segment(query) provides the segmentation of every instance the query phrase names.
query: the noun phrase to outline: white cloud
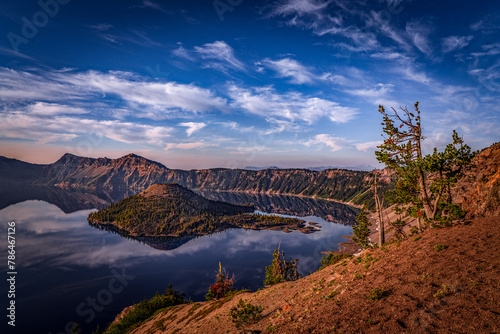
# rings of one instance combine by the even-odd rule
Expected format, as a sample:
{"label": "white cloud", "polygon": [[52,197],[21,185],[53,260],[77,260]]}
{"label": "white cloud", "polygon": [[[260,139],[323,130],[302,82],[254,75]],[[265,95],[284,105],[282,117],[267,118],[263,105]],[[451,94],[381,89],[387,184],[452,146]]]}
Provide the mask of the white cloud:
{"label": "white cloud", "polygon": [[37,60],[32,57],[28,56],[22,53],[6,48],[0,47],[0,54],[4,54],[4,55],[17,57],[33,61],[35,61]]}
{"label": "white cloud", "polygon": [[117,109],[117,101],[107,101],[107,96],[126,104],[136,112],[138,116],[159,119],[186,112],[191,113],[199,113],[215,110],[227,110],[227,101],[217,96],[210,90],[190,84],[181,84],[174,82],[151,82],[142,77],[126,72],[111,71],[106,73],[95,71],[80,72],[64,71],[56,71],[37,73],[18,71],[0,67],[0,94],[4,101],[17,103],[21,104],[42,101],[46,103],[63,103],[69,106],[77,103],[79,108],[84,108],[83,105],[91,106],[98,97],[109,104],[109,109]]}
{"label": "white cloud", "polygon": [[471,29],[475,31],[481,31],[481,33],[486,34],[493,33],[500,29],[500,13],[496,12],[498,13],[490,14],[489,14],[482,18],[478,21],[471,25]]}
{"label": "white cloud", "polygon": [[242,109],[250,113],[268,118],[283,119],[294,122],[299,121],[311,124],[322,118],[328,118],[333,122],[344,123],[354,118],[357,112],[355,108],[344,107],[335,102],[315,97],[308,97],[296,92],[288,93],[280,95],[271,87],[264,87],[248,89],[241,88],[234,85],[229,87],[229,94],[234,101],[231,105],[236,108]]}
{"label": "white cloud", "polygon": [[402,69],[403,73],[407,79],[413,81],[426,85],[431,85],[432,81],[424,72],[416,72],[413,68],[409,67]]}
{"label": "white cloud", "polygon": [[163,11],[162,7],[158,4],[157,3],[152,1],[153,0],[142,0],[142,4],[137,6],[137,7],[146,8],[151,8],[156,10]]}
{"label": "white cloud", "polygon": [[320,78],[322,80],[330,81],[331,82],[338,85],[347,86],[351,86],[355,83],[350,79],[346,78],[344,75],[334,74],[327,72],[328,73],[323,73]]}
{"label": "white cloud", "polygon": [[47,118],[19,111],[17,112],[3,115],[3,120],[0,124],[0,132],[4,138],[19,138],[33,140],[39,143],[66,141],[93,133],[121,142],[128,143],[141,143],[155,145],[163,145],[172,132],[172,128],[155,126],[143,125],[130,122],[122,122],[114,120],[103,120],[83,119],[74,117],[62,116],[58,116]]}
{"label": "white cloud", "polygon": [[243,133],[255,132],[256,130],[254,126],[248,126],[246,127],[242,126],[236,122],[232,121],[226,121],[224,122],[216,122],[216,124],[219,124],[225,128],[226,128]]}
{"label": "white cloud", "polygon": [[190,137],[194,132],[199,130],[207,126],[208,125],[204,123],[188,122],[183,122],[185,123],[180,123],[178,124],[179,126],[188,127],[188,129],[186,129],[187,136]]}
{"label": "white cloud", "polygon": [[96,32],[95,33],[103,39],[116,44],[123,44],[124,42],[136,44],[140,46],[147,47],[160,47],[163,45],[153,40],[148,36],[146,32],[132,29],[120,31],[115,29],[113,25],[105,23],[98,24],[87,26]]}
{"label": "white cloud", "polygon": [[189,150],[209,146],[211,146],[206,143],[202,141],[203,142],[199,142],[179,143],[168,143],[166,147],[165,146],[165,151],[168,151],[173,149],[184,150]]}
{"label": "white cloud", "polygon": [[333,152],[348,148],[350,144],[350,142],[344,138],[337,137],[327,134],[319,134],[316,135],[308,141],[304,143],[307,147],[314,146],[319,146],[319,148],[326,146],[330,148],[332,152]]}
{"label": "white cloud", "polygon": [[101,24],[90,25],[89,27],[94,30],[99,31],[107,31],[113,28],[113,25],[106,23],[99,23]]}
{"label": "white cloud", "polygon": [[148,106],[165,113],[184,111],[198,113],[210,110],[217,109],[221,110],[226,108],[226,102],[224,99],[217,97],[209,90],[192,85],[181,84],[174,82],[149,82],[139,81],[129,73],[115,72],[111,72],[104,74],[99,72],[92,71],[84,73],[78,74],[68,80],[70,83],[107,94],[113,94],[117,95],[132,105]]}
{"label": "white cloud", "polygon": [[500,92],[500,62],[498,62],[490,67],[484,68],[478,68],[467,71],[471,75],[478,81],[487,89],[492,92]]}
{"label": "white cloud", "polygon": [[378,59],[389,60],[394,61],[398,61],[402,63],[407,63],[413,60],[413,59],[401,53],[397,52],[377,52],[379,53],[374,53],[370,55],[370,57]]}
{"label": "white cloud", "polygon": [[174,55],[180,58],[183,58],[193,62],[196,60],[194,56],[191,53],[191,52],[186,49],[181,45],[179,45],[179,47],[172,52]]}
{"label": "white cloud", "polygon": [[346,92],[352,95],[357,96],[364,98],[368,100],[372,103],[376,105],[396,105],[398,103],[388,97],[389,93],[393,91],[393,84],[387,84],[377,83],[374,88],[366,88],[358,89],[346,90]]}
{"label": "white cloud", "polygon": [[491,44],[483,45],[482,48],[485,51],[483,52],[479,52],[471,53],[471,56],[476,57],[491,56],[495,56],[500,54],[500,43],[495,43]]}
{"label": "white cloud", "polygon": [[450,37],[443,38],[442,41],[442,51],[445,53],[452,52],[452,51],[461,49],[468,45],[469,43],[473,38],[473,36],[448,36]]}
{"label": "white cloud", "polygon": [[318,78],[313,74],[310,69],[300,63],[296,60],[289,58],[284,58],[279,60],[264,59],[262,62],[264,65],[273,70],[277,73],[280,78],[290,78],[292,83],[299,84],[308,83],[312,83]]}
{"label": "white cloud", "polygon": [[311,15],[319,16],[323,10],[327,8],[332,1],[312,0],[285,0],[276,5],[272,9],[272,15],[282,16],[295,15],[302,16],[307,15]]}
{"label": "white cloud", "polygon": [[[391,25],[389,21],[382,18],[382,13],[378,12],[373,12],[372,10],[370,19],[368,21],[368,25],[380,30],[384,35],[392,40],[405,50],[408,51],[411,49],[409,42],[408,44],[407,36],[406,32],[400,30]],[[408,31],[408,25],[407,28]]]}
{"label": "white cloud", "polygon": [[199,54],[202,59],[207,60],[215,60],[220,62],[214,63],[209,63],[205,66],[221,70],[223,70],[229,67],[237,70],[246,71],[244,64],[238,60],[234,54],[234,50],[224,41],[216,41],[212,43],[207,43],[202,46],[195,46],[194,50]]}
{"label": "white cloud", "polygon": [[36,102],[37,103],[27,106],[30,113],[39,115],[50,116],[69,114],[85,114],[89,112],[88,110],[81,108],[68,106],[56,103],[52,103]]}
{"label": "white cloud", "polygon": [[433,52],[431,44],[429,38],[429,34],[431,33],[431,29],[429,25],[420,22],[414,21],[406,23],[406,31],[409,35],[414,44],[421,52],[430,57]]}
{"label": "white cloud", "polygon": [[383,143],[382,141],[371,141],[369,142],[359,143],[355,144],[356,149],[359,151],[363,151],[365,152],[369,150],[372,150],[377,149],[375,148]]}

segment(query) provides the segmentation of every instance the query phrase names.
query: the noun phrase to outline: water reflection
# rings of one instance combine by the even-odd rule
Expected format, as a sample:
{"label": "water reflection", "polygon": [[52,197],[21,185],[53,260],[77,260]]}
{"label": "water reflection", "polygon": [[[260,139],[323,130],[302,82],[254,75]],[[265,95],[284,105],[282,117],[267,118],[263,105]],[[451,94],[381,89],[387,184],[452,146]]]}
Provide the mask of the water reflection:
{"label": "water reflection", "polygon": [[256,209],[265,212],[282,214],[300,216],[315,216],[320,217],[327,221],[350,225],[354,225],[356,216],[359,210],[353,208],[343,204],[332,201],[320,199],[314,199],[305,197],[281,195],[263,194],[259,193],[255,194],[249,193],[223,192],[213,192],[199,191],[200,194],[209,199],[228,202],[234,204],[244,204],[246,203],[255,205]]}
{"label": "water reflection", "polygon": [[47,202],[55,205],[61,209],[64,213],[70,213],[81,210],[97,208],[100,208],[108,204],[121,199],[122,198],[112,198],[109,194],[103,193],[82,192],[74,190],[67,190],[56,187],[39,187],[20,183],[14,186],[10,184],[0,184],[1,191],[0,194],[0,210],[14,204],[30,200],[38,200]]}
{"label": "water reflection", "polygon": [[[294,196],[229,192],[218,192],[196,191],[206,198],[237,204],[252,203],[259,211],[300,216],[316,216],[328,221],[351,225],[355,224],[355,217],[358,210],[343,204],[326,200]],[[70,213],[87,209],[100,208],[135,194],[140,191],[129,190],[125,191],[119,190],[112,192],[82,192],[77,190],[63,189],[56,187],[38,187],[20,184],[15,186],[4,184],[0,184],[2,191],[0,195],[0,210],[10,205],[30,200],[39,200],[54,204],[66,213]]]}
{"label": "water reflection", "polygon": [[[64,327],[70,320],[83,323],[84,333],[90,333],[99,324],[102,328],[123,308],[165,289],[169,283],[193,300],[203,300],[209,285],[213,283],[220,260],[229,273],[234,273],[237,279],[236,288],[249,288],[253,290],[260,288],[265,277],[264,267],[271,263],[273,250],[280,244],[288,256],[299,259],[299,270],[303,276],[318,269],[322,251],[337,248],[342,236],[352,232],[352,227],[328,222],[318,217],[304,217],[306,221],[320,223],[321,231],[307,235],[296,231],[288,234],[278,231],[231,229],[223,232],[183,241],[177,248],[169,250],[157,249],[142,243],[146,240],[131,240],[111,232],[100,230],[89,226],[86,219],[91,209],[79,210],[66,215],[58,206],[42,201],[30,200],[5,207],[0,212],[0,235],[6,235],[7,221],[16,220],[16,262],[18,277],[16,298],[19,322],[15,333],[55,333],[64,332]],[[127,274],[135,277],[121,294],[113,296],[113,300],[89,323],[76,311],[79,305],[90,297],[95,297],[101,289],[106,289],[114,268],[118,271],[126,270]],[[7,239],[2,237],[0,244],[2,255],[7,253]],[[70,198],[64,203],[82,203],[74,200],[77,195]],[[5,322],[0,327],[0,333],[9,332],[4,328]],[[1,274],[5,277],[7,271],[3,266]],[[6,292],[4,279],[0,288]],[[65,208],[76,208],[70,205]]]}

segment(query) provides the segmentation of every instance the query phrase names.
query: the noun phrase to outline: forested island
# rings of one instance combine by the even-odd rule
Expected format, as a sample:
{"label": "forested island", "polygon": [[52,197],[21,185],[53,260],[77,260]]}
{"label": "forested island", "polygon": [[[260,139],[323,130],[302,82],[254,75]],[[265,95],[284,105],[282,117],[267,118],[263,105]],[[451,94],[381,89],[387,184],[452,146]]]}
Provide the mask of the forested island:
{"label": "forested island", "polygon": [[304,232],[311,232],[312,228],[304,226],[303,222],[299,219],[274,216],[268,216],[253,214],[255,208],[251,205],[235,205],[223,202],[209,200],[177,184],[155,184],[139,194],[131,196],[98,211],[89,214],[88,219],[90,224],[105,226],[111,225],[131,236],[155,236],[176,237],[204,235],[222,231],[228,228],[240,228],[255,229],[300,230]]}

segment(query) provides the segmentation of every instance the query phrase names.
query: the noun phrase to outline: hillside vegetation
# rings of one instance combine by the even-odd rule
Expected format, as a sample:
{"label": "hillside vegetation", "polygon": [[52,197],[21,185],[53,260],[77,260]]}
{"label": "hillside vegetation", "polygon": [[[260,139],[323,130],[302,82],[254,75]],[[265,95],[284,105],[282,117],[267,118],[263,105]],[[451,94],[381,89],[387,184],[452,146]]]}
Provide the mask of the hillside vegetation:
{"label": "hillside vegetation", "polygon": [[221,300],[183,304],[159,310],[146,321],[135,324],[127,333],[141,334],[178,333],[239,333],[231,315],[231,309],[238,306],[240,299],[262,309],[260,320],[245,329],[263,333],[493,333],[500,332],[500,278],[498,274],[500,259],[496,251],[500,246],[500,216],[473,220],[447,228],[426,230],[417,237],[389,244],[380,249],[366,250],[356,258],[344,259],[297,281],[280,283],[254,293],[244,292]]}

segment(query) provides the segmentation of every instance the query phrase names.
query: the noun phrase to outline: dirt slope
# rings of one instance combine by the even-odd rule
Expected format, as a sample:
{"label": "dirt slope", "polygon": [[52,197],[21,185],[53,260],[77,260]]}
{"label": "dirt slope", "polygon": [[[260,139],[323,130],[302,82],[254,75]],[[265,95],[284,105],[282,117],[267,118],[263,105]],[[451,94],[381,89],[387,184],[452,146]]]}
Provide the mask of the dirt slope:
{"label": "dirt slope", "polygon": [[[500,259],[498,251],[500,247],[500,217],[477,219],[439,230],[432,229],[398,244],[394,243],[382,249],[365,251],[357,258],[348,260],[326,268],[297,281],[279,284],[254,293],[243,293],[228,300],[186,304],[162,311],[136,329],[133,333],[240,333],[231,321],[229,314],[230,308],[236,305],[240,298],[264,307],[264,318],[247,330],[278,333],[500,333]],[[369,300],[365,297],[376,287],[385,291],[380,300]],[[445,245],[445,249],[439,251],[434,248],[439,244]]]}

